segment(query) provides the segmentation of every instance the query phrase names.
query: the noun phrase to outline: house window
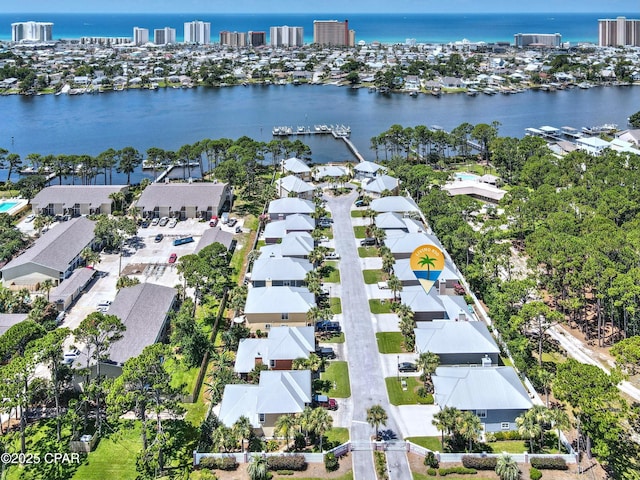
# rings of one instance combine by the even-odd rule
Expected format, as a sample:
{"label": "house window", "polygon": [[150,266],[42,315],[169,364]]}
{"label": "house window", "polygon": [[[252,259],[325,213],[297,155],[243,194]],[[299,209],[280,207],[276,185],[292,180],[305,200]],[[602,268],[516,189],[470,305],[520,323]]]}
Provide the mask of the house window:
{"label": "house window", "polygon": [[259,413],[259,421],[260,423],[264,423],[265,421],[265,414],[261,413]]}
{"label": "house window", "polygon": [[287,313],[282,313],[281,316],[281,320],[286,321],[290,320],[289,319],[289,314]]}
{"label": "house window", "polygon": [[271,328],[271,324],[265,324],[265,330],[269,330]]}
{"label": "house window", "polygon": [[291,281],[289,280],[284,280],[282,283],[283,286],[291,286]]}
{"label": "house window", "polygon": [[508,422],[502,422],[501,425],[501,429],[504,430],[509,430],[510,428],[510,423]]}
{"label": "house window", "polygon": [[480,418],[486,418],[487,416],[487,411],[485,410],[476,410],[476,415]]}
{"label": "house window", "polygon": [[270,360],[270,366],[271,368],[275,368],[276,365],[276,361],[274,360]]}

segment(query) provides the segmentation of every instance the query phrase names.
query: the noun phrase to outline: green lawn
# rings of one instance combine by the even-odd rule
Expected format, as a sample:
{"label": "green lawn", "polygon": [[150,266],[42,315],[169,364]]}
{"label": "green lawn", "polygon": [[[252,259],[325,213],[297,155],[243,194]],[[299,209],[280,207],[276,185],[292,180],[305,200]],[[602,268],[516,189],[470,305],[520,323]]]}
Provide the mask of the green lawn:
{"label": "green lawn", "polygon": [[320,270],[322,277],[322,282],[333,283],[340,283],[340,274],[339,270],[337,266],[337,262],[333,261],[326,261],[323,265]]}
{"label": "green lawn", "polygon": [[364,226],[355,226],[354,229],[355,237],[358,239],[362,239],[366,237],[366,227]]}
{"label": "green lawn", "polygon": [[376,335],[379,352],[385,354],[401,353],[405,353],[407,351],[404,348],[404,339],[403,335],[399,332],[377,332]]}
{"label": "green lawn", "polygon": [[388,278],[387,273],[382,270],[377,269],[375,270],[363,270],[363,275],[365,284],[376,284],[379,282],[386,281]]}
{"label": "green lawn", "polygon": [[345,337],[343,332],[341,332],[330,336],[324,336],[320,343],[344,343],[345,341]]}
{"label": "green lawn", "polygon": [[360,258],[375,257],[379,256],[379,252],[377,247],[358,247],[358,253]]}
{"label": "green lawn", "polygon": [[509,366],[513,366],[513,365],[509,358],[505,356],[500,356],[500,365]]}
{"label": "green lawn", "polygon": [[321,375],[321,379],[330,381],[333,385],[335,383],[336,388],[332,387],[329,391],[325,392],[329,397],[343,398],[351,397],[348,367],[347,362],[343,361],[331,361],[323,373]]}
{"label": "green lawn", "polygon": [[373,314],[380,314],[391,313],[391,303],[388,301],[381,302],[381,299],[370,299],[369,301],[370,309]]}
{"label": "green lawn", "polygon": [[[416,392],[418,388],[422,386],[422,384],[417,377],[403,377],[401,373],[400,379],[397,377],[389,377],[385,378],[386,385],[390,403],[396,405],[433,404],[433,396],[429,395],[428,397],[419,397]],[[407,391],[403,390],[401,384],[401,380],[405,380],[407,384]]]}
{"label": "green lawn", "polygon": [[420,437],[407,437],[406,440],[423,447],[433,451],[437,451],[442,452],[443,448],[441,442],[441,437],[437,436],[422,436]]}
{"label": "green lawn", "polygon": [[351,213],[351,217],[354,218],[361,218],[365,216],[364,214],[366,210],[352,210]]}
{"label": "green lawn", "polygon": [[165,367],[172,378],[171,383],[174,388],[182,386],[182,391],[186,394],[192,394],[199,371],[199,367],[188,368],[185,364],[172,358],[168,358],[165,362]]}
{"label": "green lawn", "polygon": [[[334,478],[333,480],[353,480],[353,473],[354,472],[350,471],[348,472],[342,476]],[[307,477],[296,477],[295,476],[296,480],[325,480],[326,476],[325,478],[321,478],[313,477],[315,478]],[[290,476],[283,476],[275,474],[274,474],[273,478],[276,479],[282,479],[293,478]]]}
{"label": "green lawn", "polygon": [[339,445],[346,443],[349,439],[349,432],[348,428],[340,427],[334,427],[325,434],[327,441]]}
{"label": "green lawn", "polygon": [[342,314],[341,299],[337,297],[333,297],[331,298],[330,299],[330,307],[333,314]]}
{"label": "green lawn", "polygon": [[141,448],[140,424],[131,422],[129,428],[121,428],[118,432],[106,438],[101,439],[95,451],[91,452],[84,464],[80,466],[72,478],[76,479],[88,480],[93,479],[99,480],[108,479],[132,479],[137,477],[136,468],[136,455]]}

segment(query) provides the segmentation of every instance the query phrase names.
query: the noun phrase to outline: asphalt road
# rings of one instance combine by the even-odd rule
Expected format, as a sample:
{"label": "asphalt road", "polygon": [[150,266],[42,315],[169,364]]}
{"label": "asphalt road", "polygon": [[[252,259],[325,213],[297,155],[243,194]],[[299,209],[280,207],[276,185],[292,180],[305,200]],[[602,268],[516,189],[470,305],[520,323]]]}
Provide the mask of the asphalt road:
{"label": "asphalt road", "polygon": [[[334,221],[333,227],[336,251],[341,255],[340,269],[342,292],[342,325],[347,345],[347,359],[350,377],[353,408],[351,423],[351,441],[355,443],[369,443],[373,431],[366,421],[366,410],[373,405],[380,404],[390,417],[385,427],[399,433],[387,396],[382,367],[379,357],[374,329],[357,249],[359,245],[355,238],[351,220],[350,209],[358,194],[354,190],[351,194],[337,197],[327,197],[327,205],[332,213]],[[412,478],[405,451],[391,451],[387,452],[390,480],[411,480]],[[371,451],[359,450],[352,453],[355,480],[367,480],[376,478]]]}

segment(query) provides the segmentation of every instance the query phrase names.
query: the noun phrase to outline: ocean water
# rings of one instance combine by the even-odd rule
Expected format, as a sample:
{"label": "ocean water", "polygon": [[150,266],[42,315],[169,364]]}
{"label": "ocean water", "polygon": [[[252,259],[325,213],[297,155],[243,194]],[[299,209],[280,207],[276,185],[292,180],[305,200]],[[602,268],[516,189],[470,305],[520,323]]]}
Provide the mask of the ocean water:
{"label": "ocean water", "polygon": [[493,42],[501,41],[513,43],[513,36],[517,33],[561,33],[565,42],[597,42],[598,18],[611,18],[621,15],[636,19],[637,13],[608,12],[572,14],[564,13],[516,14],[337,14],[134,14],[60,14],[54,13],[22,14],[0,14],[0,40],[11,40],[11,23],[30,20],[54,22],[53,33],[55,39],[68,39],[86,36],[108,36],[131,37],[134,26],[150,29],[150,37],[154,29],[168,26],[176,29],[177,41],[183,41],[183,22],[198,20],[210,22],[212,41],[217,42],[221,30],[245,32],[250,30],[267,32],[268,39],[270,26],[286,25],[303,27],[305,43],[313,43],[313,20],[349,20],[350,27],[356,31],[356,41],[392,43],[401,43],[410,38],[422,43],[445,43],[463,40]]}

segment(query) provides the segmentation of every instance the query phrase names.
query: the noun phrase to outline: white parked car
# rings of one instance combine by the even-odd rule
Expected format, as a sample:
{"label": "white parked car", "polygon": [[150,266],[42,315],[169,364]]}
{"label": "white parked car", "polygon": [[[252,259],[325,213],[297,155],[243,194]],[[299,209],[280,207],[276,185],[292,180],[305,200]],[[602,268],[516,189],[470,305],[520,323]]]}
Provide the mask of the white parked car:
{"label": "white parked car", "polygon": [[35,219],[35,214],[31,214],[27,216],[25,221],[28,223],[31,222]]}
{"label": "white parked car", "polygon": [[177,224],[177,219],[173,218],[169,221],[168,226],[170,228],[174,228]]}
{"label": "white parked car", "polygon": [[333,251],[325,254],[325,259],[328,260],[336,260],[340,258],[340,256],[337,252]]}

